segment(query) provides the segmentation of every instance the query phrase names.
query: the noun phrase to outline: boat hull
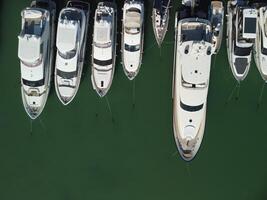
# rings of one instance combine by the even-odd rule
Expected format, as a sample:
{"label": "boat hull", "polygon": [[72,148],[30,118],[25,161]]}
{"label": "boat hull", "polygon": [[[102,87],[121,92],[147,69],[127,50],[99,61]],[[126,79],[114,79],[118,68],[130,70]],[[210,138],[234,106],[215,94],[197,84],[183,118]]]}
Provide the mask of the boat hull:
{"label": "boat hull", "polygon": [[[134,1],[130,1],[124,4],[123,15],[124,16],[122,28],[122,40],[121,44],[122,60],[123,69],[125,74],[129,80],[133,80],[138,74],[139,73],[142,62],[143,49],[144,35],[144,7],[143,3],[140,2],[138,3]],[[139,46],[139,50],[135,51],[129,51],[125,49],[126,44],[127,46],[126,37],[128,37],[127,41],[130,40],[131,42],[131,35],[129,34],[125,31],[124,22],[126,14],[126,10],[130,9],[131,8],[136,8],[140,11],[142,23],[140,31],[140,33],[136,35],[133,35],[134,39],[135,40],[139,42],[137,43],[135,42],[134,46]]]}
{"label": "boat hull", "polygon": [[159,20],[160,21],[162,20],[161,16],[157,14],[158,12],[158,10],[157,9],[153,9],[152,14],[152,22],[153,30],[155,37],[157,43],[159,47],[162,45],[164,39],[168,29],[169,19],[169,10],[167,9],[165,22],[164,24],[160,24]]}
{"label": "boat hull", "polygon": [[75,97],[77,95],[81,80],[84,63],[86,48],[88,30],[88,26],[90,13],[90,6],[88,3],[77,1],[69,1],[67,4],[66,9],[74,10],[78,10],[79,12],[83,13],[84,19],[82,19],[83,23],[82,28],[82,36],[80,41],[79,42],[81,45],[78,52],[77,66],[76,69],[76,76],[71,78],[72,79],[65,79],[65,81],[68,81],[72,83],[75,82],[75,84],[70,86],[66,86],[66,87],[60,85],[60,82],[62,78],[58,76],[57,67],[55,69],[55,83],[56,93],[61,103],[66,106],[67,105],[71,103]]}

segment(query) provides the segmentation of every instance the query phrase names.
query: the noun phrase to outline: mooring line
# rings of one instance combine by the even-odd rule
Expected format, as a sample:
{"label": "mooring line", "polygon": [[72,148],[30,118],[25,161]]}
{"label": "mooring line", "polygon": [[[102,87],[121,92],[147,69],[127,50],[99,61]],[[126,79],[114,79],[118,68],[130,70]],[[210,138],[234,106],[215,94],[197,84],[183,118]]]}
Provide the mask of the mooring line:
{"label": "mooring line", "polygon": [[237,82],[232,89],[230,94],[228,98],[227,99],[226,104],[228,104],[232,98],[232,96],[233,96],[235,91],[238,86],[238,82]]}
{"label": "mooring line", "polygon": [[107,102],[108,109],[111,115],[112,121],[113,123],[114,121],[113,115],[112,111],[109,100],[107,96],[105,96],[106,104]]}
{"label": "mooring line", "polygon": [[133,81],[132,97],[132,106],[134,110],[135,107],[135,78]]}
{"label": "mooring line", "polygon": [[261,104],[264,91],[264,87],[265,89],[266,82],[263,82],[261,89],[261,90],[258,100],[258,105],[257,103],[258,107],[259,108]]}

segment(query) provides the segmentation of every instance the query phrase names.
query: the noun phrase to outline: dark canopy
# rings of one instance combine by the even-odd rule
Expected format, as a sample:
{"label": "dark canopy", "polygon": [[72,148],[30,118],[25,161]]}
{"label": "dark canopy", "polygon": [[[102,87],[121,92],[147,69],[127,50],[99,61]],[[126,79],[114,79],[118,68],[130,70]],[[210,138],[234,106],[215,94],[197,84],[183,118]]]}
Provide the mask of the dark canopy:
{"label": "dark canopy", "polygon": [[164,12],[168,7],[170,3],[170,0],[154,0],[154,8],[155,8],[161,11],[162,12]]}

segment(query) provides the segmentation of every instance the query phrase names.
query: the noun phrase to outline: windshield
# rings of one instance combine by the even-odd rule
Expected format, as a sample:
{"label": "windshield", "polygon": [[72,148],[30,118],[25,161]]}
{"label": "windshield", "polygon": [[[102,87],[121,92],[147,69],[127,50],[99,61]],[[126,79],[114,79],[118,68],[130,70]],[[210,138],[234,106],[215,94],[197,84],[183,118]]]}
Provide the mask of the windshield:
{"label": "windshield", "polygon": [[24,79],[22,79],[23,84],[30,87],[39,87],[44,85],[45,80],[43,79],[36,81],[31,81]]}
{"label": "windshield", "polygon": [[133,52],[141,50],[140,49],[140,45],[131,45],[125,44],[125,50],[128,51]]}
{"label": "windshield", "polygon": [[58,69],[57,70],[57,75],[61,77],[62,78],[67,79],[71,79],[77,77],[77,71],[69,72],[65,72]]}
{"label": "windshield", "polygon": [[110,42],[104,43],[100,43],[94,42],[94,46],[98,47],[99,48],[107,48],[111,47],[112,43]]}
{"label": "windshield", "polygon": [[113,60],[112,59],[106,60],[99,60],[95,58],[93,60],[94,65],[95,64],[101,66],[105,66],[112,65],[113,64]]}
{"label": "windshield", "polygon": [[252,48],[253,47],[243,47],[241,48],[237,46],[236,45],[235,43],[234,48],[234,54],[237,56],[246,56],[250,55]]}
{"label": "windshield", "polygon": [[62,58],[66,59],[70,59],[74,58],[76,54],[76,50],[72,50],[68,52],[64,53],[63,53],[58,50],[58,53]]}
{"label": "windshield", "polygon": [[140,28],[139,28],[125,27],[125,29],[126,33],[131,34],[136,34],[140,33]]}
{"label": "windshield", "polygon": [[185,81],[183,77],[182,78],[182,86],[186,88],[206,88],[208,84],[208,81],[204,83],[195,84],[191,83]]}
{"label": "windshield", "polygon": [[263,36],[261,31],[261,52],[263,55],[267,55],[267,50],[265,47],[264,49],[263,42]]}

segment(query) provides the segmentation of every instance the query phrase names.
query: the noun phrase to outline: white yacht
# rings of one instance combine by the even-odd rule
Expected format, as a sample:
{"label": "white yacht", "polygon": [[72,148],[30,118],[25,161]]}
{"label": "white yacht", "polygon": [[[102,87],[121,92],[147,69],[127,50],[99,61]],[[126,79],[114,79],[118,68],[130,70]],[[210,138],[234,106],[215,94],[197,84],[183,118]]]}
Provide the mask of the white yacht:
{"label": "white yacht", "polygon": [[144,6],[143,2],[134,0],[126,0],[124,4],[123,10],[122,33],[121,52],[122,50],[122,62],[124,71],[127,77],[131,80],[135,78],[139,71],[141,65],[142,59],[143,48],[144,32]]}
{"label": "white yacht", "polygon": [[[176,13],[175,22],[175,47],[174,56],[173,79],[173,89],[172,93],[173,99],[173,123],[174,135],[178,150],[182,158],[186,161],[191,161],[196,155],[201,144],[205,128],[207,101],[211,64],[211,60],[215,50],[213,42],[213,38],[215,33],[212,27],[211,21],[200,17],[206,15],[196,8],[197,13],[190,13],[190,10],[194,10],[194,8],[190,8],[190,5],[184,4],[185,5],[184,9]],[[217,31],[222,31],[221,29]]]}
{"label": "white yacht", "polygon": [[56,43],[57,49],[55,71],[55,86],[57,95],[61,102],[65,105],[69,104],[74,98],[77,93],[80,83],[84,61],[85,51],[86,47],[87,35],[89,16],[89,4],[84,2],[78,1],[68,1],[66,8],[62,9],[59,16],[58,22]]}
{"label": "white yacht", "polygon": [[20,60],[21,78],[21,91],[24,108],[31,119],[36,119],[40,115],[43,110],[47,100],[49,92],[53,61],[54,30],[56,6],[52,1],[42,1],[38,0],[31,3],[31,7],[25,9],[21,12],[22,22],[22,29],[20,34],[18,37],[19,42],[18,47],[18,56]]}
{"label": "white yacht", "polygon": [[164,39],[168,28],[169,18],[170,0],[154,0],[154,4],[152,12],[152,21],[153,29],[158,46],[162,46],[161,45]]}
{"label": "white yacht", "polygon": [[94,25],[93,35],[92,54],[92,71],[91,78],[93,87],[96,91],[101,98],[106,95],[111,86],[114,74],[115,68],[116,54],[117,24],[117,9],[115,3],[107,2],[100,2],[97,7],[95,12]]}
{"label": "white yacht", "polygon": [[249,71],[251,63],[252,51],[253,45],[256,37],[257,17],[257,10],[253,8],[248,7],[244,1],[239,1],[233,0],[235,1],[228,1],[227,10],[227,46],[228,58],[231,69],[235,79],[239,82],[245,79]]}
{"label": "white yacht", "polygon": [[213,33],[212,41],[214,50],[214,53],[218,53],[219,49],[220,50],[223,34],[224,15],[224,11],[223,2],[219,1],[212,1],[211,4],[211,8],[210,10],[211,14],[210,19],[212,27]]}
{"label": "white yacht", "polygon": [[262,6],[264,7],[259,8],[258,21],[257,35],[254,47],[254,56],[257,67],[264,81],[267,82],[267,6]]}

